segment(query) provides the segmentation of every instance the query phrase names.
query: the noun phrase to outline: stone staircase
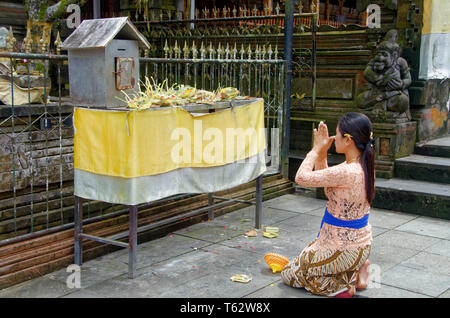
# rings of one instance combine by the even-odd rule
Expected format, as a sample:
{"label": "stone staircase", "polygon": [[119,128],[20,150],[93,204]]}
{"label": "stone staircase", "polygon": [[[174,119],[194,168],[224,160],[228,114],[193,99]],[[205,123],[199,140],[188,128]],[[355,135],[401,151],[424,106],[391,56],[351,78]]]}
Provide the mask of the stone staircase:
{"label": "stone staircase", "polygon": [[409,156],[395,160],[394,171],[394,178],[390,179],[377,178],[376,183],[377,192],[373,205],[374,207],[446,219],[450,219],[450,135],[424,143],[417,143],[413,154]]}
{"label": "stone staircase", "polygon": [[[395,160],[394,171],[394,178],[390,179],[376,178],[376,196],[373,203],[373,207],[445,219],[450,219],[450,136],[416,144],[413,155]],[[290,151],[289,180],[294,180],[297,169],[306,155],[306,151]],[[322,199],[327,199],[322,188],[305,188],[295,184],[296,192]],[[328,156],[328,164],[332,166],[343,161],[344,156],[332,154]]]}

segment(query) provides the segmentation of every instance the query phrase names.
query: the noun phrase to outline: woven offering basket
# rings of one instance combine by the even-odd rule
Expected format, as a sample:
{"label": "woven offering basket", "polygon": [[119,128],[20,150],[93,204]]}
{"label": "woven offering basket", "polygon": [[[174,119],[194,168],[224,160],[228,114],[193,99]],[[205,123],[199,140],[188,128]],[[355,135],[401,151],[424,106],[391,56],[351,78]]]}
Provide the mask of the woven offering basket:
{"label": "woven offering basket", "polygon": [[279,254],[273,253],[269,253],[264,256],[264,258],[269,267],[272,269],[273,273],[280,272],[281,272],[284,267],[289,263],[289,259]]}

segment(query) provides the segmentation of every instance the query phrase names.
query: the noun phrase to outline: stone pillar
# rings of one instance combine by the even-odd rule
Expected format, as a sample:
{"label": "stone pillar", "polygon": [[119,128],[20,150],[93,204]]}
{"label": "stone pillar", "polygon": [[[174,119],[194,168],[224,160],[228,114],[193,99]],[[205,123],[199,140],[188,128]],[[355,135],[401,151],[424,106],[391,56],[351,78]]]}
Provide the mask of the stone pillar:
{"label": "stone pillar", "polygon": [[394,163],[395,159],[407,156],[413,153],[416,140],[416,122],[412,121],[400,123],[373,123],[373,129],[375,141],[375,147],[376,177],[380,177],[388,179],[394,177]]}

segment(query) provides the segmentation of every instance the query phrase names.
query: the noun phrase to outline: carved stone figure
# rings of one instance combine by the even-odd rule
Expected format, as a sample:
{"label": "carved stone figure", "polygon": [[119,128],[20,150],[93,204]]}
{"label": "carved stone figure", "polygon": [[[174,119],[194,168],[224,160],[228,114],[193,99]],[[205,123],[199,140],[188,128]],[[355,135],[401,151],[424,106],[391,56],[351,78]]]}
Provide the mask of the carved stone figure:
{"label": "carved stone figure", "polygon": [[377,48],[376,55],[368,64],[364,72],[364,78],[368,81],[363,86],[360,93],[356,99],[356,106],[365,110],[367,115],[377,122],[382,121],[406,121],[411,119],[409,108],[409,96],[407,88],[409,87],[412,81],[408,65],[405,59],[400,56],[401,50],[397,40],[397,30],[390,30],[386,35],[385,39]]}
{"label": "carved stone figure", "polygon": [[[0,27],[0,52],[7,52],[8,50],[7,38],[9,34],[9,33],[8,29],[4,27]],[[9,76],[10,74],[10,59],[5,57],[6,58],[0,58],[0,75],[4,75]]]}

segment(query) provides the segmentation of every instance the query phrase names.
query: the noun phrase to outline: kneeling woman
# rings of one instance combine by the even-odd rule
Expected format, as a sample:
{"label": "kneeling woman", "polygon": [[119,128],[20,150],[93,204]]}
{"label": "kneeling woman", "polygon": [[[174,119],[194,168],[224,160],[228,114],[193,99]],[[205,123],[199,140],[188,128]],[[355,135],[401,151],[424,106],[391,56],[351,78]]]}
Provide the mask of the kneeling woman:
{"label": "kneeling woman", "polygon": [[[372,242],[371,226],[368,222],[370,207],[375,195],[374,158],[372,124],[366,115],[351,112],[346,114],[339,118],[335,136],[329,137],[327,126],[321,122],[318,129],[314,129],[314,146],[302,163],[295,177],[296,183],[306,187],[324,187],[328,201],[318,237],[311,243],[296,257],[287,264],[281,273],[282,280],[291,287],[304,288],[313,294],[340,297],[351,297],[356,294],[356,289],[363,289],[367,287],[368,277],[369,256]],[[327,167],[327,152],[334,140],[337,153],[345,154],[346,161],[333,167]]]}

